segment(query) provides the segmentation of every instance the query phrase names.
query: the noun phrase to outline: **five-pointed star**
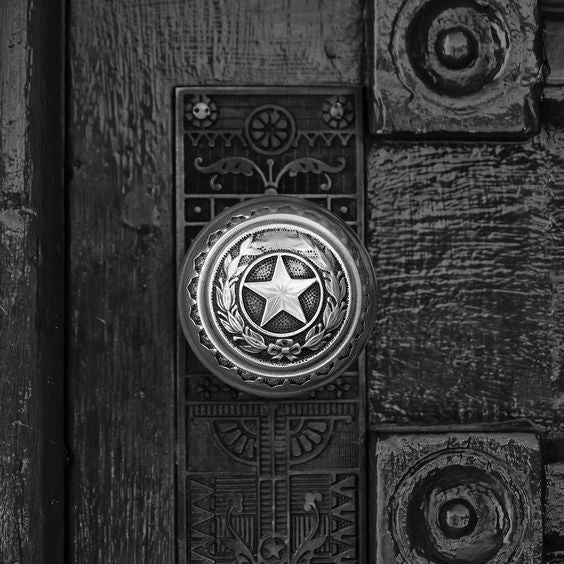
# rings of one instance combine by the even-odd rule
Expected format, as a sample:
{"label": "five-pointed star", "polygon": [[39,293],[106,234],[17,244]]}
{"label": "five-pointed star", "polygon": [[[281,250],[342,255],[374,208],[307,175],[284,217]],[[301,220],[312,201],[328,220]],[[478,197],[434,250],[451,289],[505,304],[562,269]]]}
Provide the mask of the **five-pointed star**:
{"label": "five-pointed star", "polygon": [[255,282],[247,282],[243,285],[248,288],[265,299],[266,303],[260,324],[262,327],[281,311],[285,311],[301,322],[305,323],[306,319],[298,297],[307,289],[316,282],[316,278],[300,279],[294,279],[290,277],[281,256],[278,255],[272,278],[270,281]]}
{"label": "five-pointed star", "polygon": [[285,546],[281,540],[275,539],[270,539],[264,543],[263,548],[266,558],[270,560],[271,557],[280,558],[280,553],[284,550]]}

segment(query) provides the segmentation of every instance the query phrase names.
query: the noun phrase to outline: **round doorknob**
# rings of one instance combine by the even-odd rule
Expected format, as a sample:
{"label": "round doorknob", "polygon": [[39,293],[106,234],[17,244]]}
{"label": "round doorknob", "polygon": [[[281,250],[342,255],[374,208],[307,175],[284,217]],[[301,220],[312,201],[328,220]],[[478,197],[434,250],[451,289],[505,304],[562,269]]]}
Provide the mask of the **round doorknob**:
{"label": "round doorknob", "polygon": [[320,207],[299,198],[274,195],[255,198],[233,207],[218,216],[201,231],[184,258],[179,283],[179,317],[186,339],[205,366],[224,381],[244,391],[257,395],[283,397],[296,395],[323,385],[343,373],[356,357],[370,334],[374,318],[376,282],[371,261],[356,234],[342,221]]}

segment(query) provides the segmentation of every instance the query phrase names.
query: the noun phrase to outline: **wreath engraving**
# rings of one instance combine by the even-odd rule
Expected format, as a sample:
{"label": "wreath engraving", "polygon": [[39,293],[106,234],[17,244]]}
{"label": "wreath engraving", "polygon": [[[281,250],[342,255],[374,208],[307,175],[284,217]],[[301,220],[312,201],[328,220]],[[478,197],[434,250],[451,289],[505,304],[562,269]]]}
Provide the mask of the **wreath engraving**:
{"label": "wreath engraving", "polygon": [[243,240],[238,253],[234,256],[228,253],[224,259],[221,273],[215,285],[215,293],[218,310],[217,315],[225,331],[232,336],[234,341],[241,342],[240,349],[251,354],[267,353],[273,360],[295,361],[306,350],[317,351],[324,347],[327,341],[340,326],[346,314],[346,302],[347,286],[344,274],[337,266],[335,259],[330,252],[326,251],[309,236],[297,233],[298,238],[314,251],[318,259],[316,263],[320,267],[321,275],[327,293],[327,297],[321,320],[308,331],[302,343],[290,338],[279,338],[275,342],[267,344],[263,336],[245,323],[236,300],[236,285],[247,266],[245,263],[241,264],[241,259],[248,254],[257,254],[252,235]]}

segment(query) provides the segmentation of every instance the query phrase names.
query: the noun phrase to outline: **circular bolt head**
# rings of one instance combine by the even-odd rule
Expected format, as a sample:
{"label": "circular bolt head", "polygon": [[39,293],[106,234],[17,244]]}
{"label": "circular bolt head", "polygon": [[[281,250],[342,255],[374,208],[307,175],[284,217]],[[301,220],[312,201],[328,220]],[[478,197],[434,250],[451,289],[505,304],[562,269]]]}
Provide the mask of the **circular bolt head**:
{"label": "circular bolt head", "polygon": [[439,526],[445,535],[450,538],[458,538],[470,534],[475,528],[477,521],[477,517],[475,509],[465,500],[461,499],[455,499],[446,502],[440,507],[438,515],[439,522]]}
{"label": "circular bolt head", "polygon": [[199,102],[193,106],[192,113],[196,119],[201,120],[207,118],[211,113],[211,109],[209,105],[205,102]]}
{"label": "circular bolt head", "polygon": [[461,27],[456,27],[441,31],[438,35],[435,46],[438,59],[447,68],[453,70],[459,70],[467,68],[475,61],[478,53],[478,45],[476,39],[469,30]]}
{"label": "circular bolt head", "polygon": [[335,102],[330,108],[329,113],[331,117],[338,120],[343,118],[345,111],[342,103],[340,102]]}

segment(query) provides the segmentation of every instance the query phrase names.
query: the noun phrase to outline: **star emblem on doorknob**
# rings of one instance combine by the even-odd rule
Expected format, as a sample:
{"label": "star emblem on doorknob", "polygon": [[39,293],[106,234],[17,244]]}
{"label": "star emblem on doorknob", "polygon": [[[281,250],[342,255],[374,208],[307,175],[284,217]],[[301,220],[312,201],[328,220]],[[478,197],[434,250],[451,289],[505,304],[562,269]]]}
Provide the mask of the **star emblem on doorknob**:
{"label": "star emblem on doorknob", "polygon": [[353,359],[368,336],[373,318],[375,298],[375,282],[372,266],[365,250],[346,225],[327,211],[297,198],[273,196],[248,201],[224,213],[205,229],[186,256],[179,289],[180,318],[186,335],[195,351],[211,370],[226,381],[251,393],[293,395],[323,384],[342,373]]}
{"label": "star emblem on doorknob", "polygon": [[303,279],[296,279],[289,276],[287,268],[284,263],[281,254],[277,254],[275,268],[271,279],[267,281],[245,282],[243,287],[248,288],[266,300],[266,304],[264,308],[260,325],[262,327],[274,317],[281,312],[286,312],[299,321],[305,324],[306,320],[304,312],[299,300],[300,295],[307,289],[317,282],[315,277]]}

